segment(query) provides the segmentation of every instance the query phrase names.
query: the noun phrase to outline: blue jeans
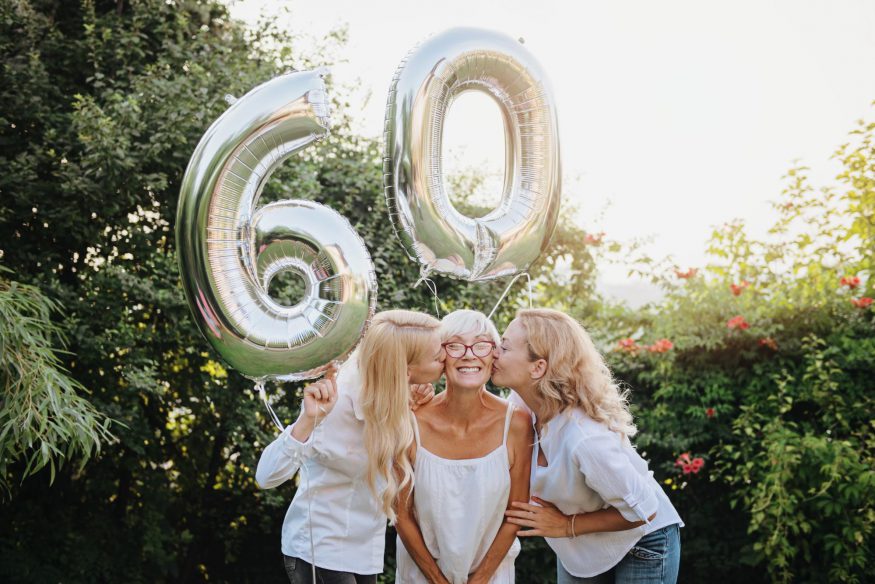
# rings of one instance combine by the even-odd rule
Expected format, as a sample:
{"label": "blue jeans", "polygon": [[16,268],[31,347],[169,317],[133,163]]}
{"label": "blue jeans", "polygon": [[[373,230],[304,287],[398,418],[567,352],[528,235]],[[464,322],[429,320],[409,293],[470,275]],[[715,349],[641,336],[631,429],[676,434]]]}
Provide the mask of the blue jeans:
{"label": "blue jeans", "polygon": [[577,577],[568,573],[557,558],[557,584],[676,584],[679,572],[680,556],[680,547],[679,526],[674,524],[644,535],[621,561],[608,571],[592,577]]}

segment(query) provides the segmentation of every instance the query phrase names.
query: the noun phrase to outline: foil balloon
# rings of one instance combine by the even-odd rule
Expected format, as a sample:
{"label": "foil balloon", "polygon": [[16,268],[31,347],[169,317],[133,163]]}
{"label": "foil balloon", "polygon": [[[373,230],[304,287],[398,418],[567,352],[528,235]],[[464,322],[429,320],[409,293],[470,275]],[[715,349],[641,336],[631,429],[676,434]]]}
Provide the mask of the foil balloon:
{"label": "foil balloon", "polygon": [[[205,133],[191,159],[182,182],[176,229],[181,278],[194,318],[203,334],[226,362],[248,377],[294,380],[316,377],[330,362],[343,360],[353,351],[373,316],[376,299],[376,282],[371,259],[363,241],[344,217],[324,205],[312,201],[284,200],[258,207],[259,197],[271,174],[283,160],[329,134],[329,103],[320,71],[286,73],[254,89],[235,102]],[[282,305],[267,293],[272,279],[286,270],[296,273],[305,283],[303,297],[293,306]]]}
{"label": "foil balloon", "polygon": [[[398,68],[390,88],[385,119],[384,185],[386,199],[396,232],[409,256],[422,264],[424,274],[435,272],[470,281],[479,281],[514,275],[526,270],[547,245],[557,221],[561,192],[561,171],[557,115],[554,100],[547,77],[532,55],[517,41],[503,34],[472,28],[455,28],[433,37],[412,50]],[[442,172],[442,137],[444,120],[454,99],[469,90],[484,92],[495,100],[501,112],[505,131],[505,175],[499,205],[484,217],[475,219],[461,214],[452,205],[445,190]]]}

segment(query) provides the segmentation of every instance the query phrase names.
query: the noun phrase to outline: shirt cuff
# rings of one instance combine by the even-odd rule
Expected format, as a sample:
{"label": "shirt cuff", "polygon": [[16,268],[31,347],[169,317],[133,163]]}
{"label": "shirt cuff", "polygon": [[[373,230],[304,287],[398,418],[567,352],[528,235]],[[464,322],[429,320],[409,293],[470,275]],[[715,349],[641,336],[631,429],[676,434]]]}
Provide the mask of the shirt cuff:
{"label": "shirt cuff", "polygon": [[304,449],[312,445],[313,437],[315,430],[310,435],[305,442],[301,442],[292,435],[292,430],[295,424],[293,424],[287,427],[282,436],[282,443],[284,451],[288,454],[294,456],[300,456]]}
{"label": "shirt cuff", "polygon": [[646,488],[644,492],[640,493],[632,493],[622,498],[626,504],[618,509],[623,517],[631,522],[643,521],[646,525],[650,523],[649,519],[653,514],[657,512],[659,504],[657,496],[651,488]]}

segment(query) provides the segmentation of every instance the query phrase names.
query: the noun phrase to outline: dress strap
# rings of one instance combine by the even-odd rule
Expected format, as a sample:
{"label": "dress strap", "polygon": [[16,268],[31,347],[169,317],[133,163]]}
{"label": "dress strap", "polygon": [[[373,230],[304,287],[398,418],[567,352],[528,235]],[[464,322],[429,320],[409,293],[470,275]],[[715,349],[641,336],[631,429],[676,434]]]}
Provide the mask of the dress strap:
{"label": "dress strap", "polygon": [[513,404],[509,402],[508,404],[505,421],[503,435],[503,440],[502,445],[506,445],[508,436],[510,423],[512,416],[512,414],[515,408]]}
{"label": "dress strap", "polygon": [[417,420],[415,415],[411,412],[410,414],[412,419],[412,423],[415,437],[415,440],[417,448],[421,447],[419,430]]}

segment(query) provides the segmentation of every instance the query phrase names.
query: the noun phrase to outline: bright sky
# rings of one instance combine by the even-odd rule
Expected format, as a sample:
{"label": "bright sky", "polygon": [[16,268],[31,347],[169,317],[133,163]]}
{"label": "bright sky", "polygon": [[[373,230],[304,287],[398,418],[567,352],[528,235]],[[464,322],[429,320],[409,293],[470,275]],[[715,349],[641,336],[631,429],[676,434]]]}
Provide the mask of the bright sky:
{"label": "bright sky", "polygon": [[[327,63],[337,83],[362,85],[353,113],[363,134],[381,135],[387,89],[398,63],[415,44],[434,33],[459,25],[491,28],[522,39],[550,76],[558,106],[564,178],[564,197],[577,203],[581,225],[622,241],[652,235],[651,256],[672,256],[681,267],[702,265],[710,227],[735,218],[745,219],[756,236],[764,234],[774,216],[768,204],[782,189],[781,177],[796,158],[813,167],[815,179],[830,181],[838,168],[827,160],[861,117],[872,118],[875,95],[875,3],[869,0],[693,1],[628,1],[596,2],[444,0],[430,2],[331,0],[319,2],[293,0],[290,15],[280,15],[282,25],[318,38],[338,26],[348,25],[349,42],[339,56],[345,63]],[[498,173],[502,165],[503,139],[497,107],[485,99],[462,98],[452,110],[447,129],[447,158],[461,157]],[[280,14],[275,0],[231,0],[232,15],[251,22],[261,12]],[[602,282],[612,290],[627,285],[624,269],[610,268],[603,273]]]}

